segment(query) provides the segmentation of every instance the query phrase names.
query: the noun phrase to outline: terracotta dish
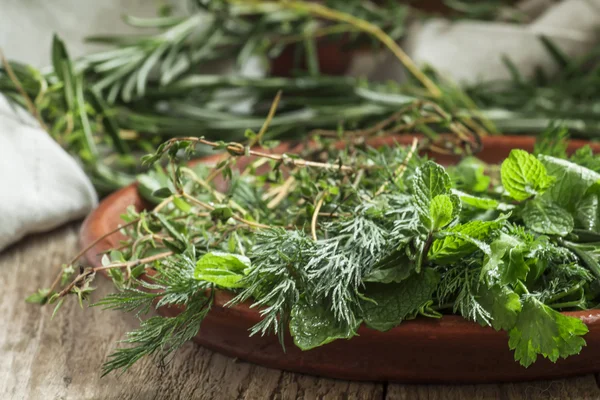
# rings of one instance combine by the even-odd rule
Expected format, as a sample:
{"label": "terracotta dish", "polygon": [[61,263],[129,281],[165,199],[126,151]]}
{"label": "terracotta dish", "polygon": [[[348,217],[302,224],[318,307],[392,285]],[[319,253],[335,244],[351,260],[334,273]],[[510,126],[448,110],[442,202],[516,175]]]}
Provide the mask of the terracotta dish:
{"label": "terracotta dish", "polygon": [[[274,335],[249,337],[248,329],[260,320],[258,310],[249,308],[249,304],[241,304],[228,309],[222,306],[233,296],[225,291],[218,291],[214,306],[202,324],[201,333],[193,340],[215,351],[247,361],[269,367],[310,374],[342,379],[384,381],[436,383],[473,383],[557,378],[600,371],[600,309],[565,313],[581,318],[590,329],[585,338],[587,345],[579,355],[560,360],[555,364],[541,358],[526,370],[513,360],[513,353],[509,350],[507,333],[483,327],[457,316],[445,316],[441,319],[421,318],[405,322],[387,332],[380,332],[362,326],[358,331],[359,335],[349,340],[338,340],[314,350],[302,351],[294,346],[289,335],[285,353]],[[134,184],[107,197],[85,221],[81,231],[81,246],[86,246],[121,223],[120,216],[130,204],[142,210],[146,205],[138,193]],[[484,149],[478,156],[487,162],[497,162],[506,157],[511,149],[518,148],[532,151],[534,138],[504,136],[484,138]],[[117,245],[122,236],[111,235],[92,247],[86,255],[90,263],[96,266],[100,265],[101,253]],[[396,141],[406,143],[408,138],[387,138],[375,141],[373,145],[391,145]],[[157,311],[164,316],[176,315],[180,310],[173,308],[162,308]],[[570,152],[586,143],[573,140],[569,146]],[[196,162],[214,162],[214,156]],[[600,146],[595,145],[593,150],[600,151]],[[439,160],[446,163],[452,160]]]}

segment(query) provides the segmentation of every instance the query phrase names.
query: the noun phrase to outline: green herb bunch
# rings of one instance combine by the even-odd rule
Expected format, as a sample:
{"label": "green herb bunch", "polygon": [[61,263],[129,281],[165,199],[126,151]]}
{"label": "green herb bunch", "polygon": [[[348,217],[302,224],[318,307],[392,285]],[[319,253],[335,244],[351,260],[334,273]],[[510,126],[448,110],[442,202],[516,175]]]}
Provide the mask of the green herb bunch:
{"label": "green herb bunch", "polygon": [[[341,339],[352,339],[360,325],[385,332],[412,318],[437,318],[453,313],[492,329],[507,331],[515,359],[527,368],[540,356],[553,360],[579,353],[585,344],[586,324],[559,311],[593,308],[599,303],[600,161],[587,146],[568,157],[565,152],[565,130],[553,129],[539,142],[534,153],[514,149],[501,165],[489,165],[471,156],[446,168],[420,155],[421,145],[374,148],[352,139],[342,146],[318,136],[310,147],[282,153],[264,143],[262,148],[196,138],[170,139],[144,160],[153,165],[166,156],[168,163],[139,178],[139,193],[155,207],[147,210],[128,209],[116,231],[126,235],[120,246],[104,256],[102,267],[77,269],[75,260],[64,266],[53,287],[28,298],[33,302],[61,304],[69,293],[83,300],[89,297],[96,272],[107,272],[118,290],[95,305],[144,315],[155,306],[185,306],[185,312],[170,318],[156,316],[143,320],[139,329],[128,334],[124,346],[111,355],[103,372],[127,368],[146,354],[164,357],[198,333],[203,318],[211,309],[216,291],[225,290],[234,294],[227,307],[249,301],[263,318],[249,334],[278,334],[283,345],[288,330],[296,346],[308,350]],[[199,145],[225,151],[212,163],[186,164],[185,160]],[[261,143],[261,135],[255,135],[249,143]]]}

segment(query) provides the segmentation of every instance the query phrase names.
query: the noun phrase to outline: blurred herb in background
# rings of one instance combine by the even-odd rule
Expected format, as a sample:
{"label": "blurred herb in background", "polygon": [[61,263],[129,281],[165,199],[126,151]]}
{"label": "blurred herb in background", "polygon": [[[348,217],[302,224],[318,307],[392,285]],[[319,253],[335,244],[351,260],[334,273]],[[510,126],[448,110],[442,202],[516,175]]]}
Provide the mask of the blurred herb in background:
{"label": "blurred herb in background", "polygon": [[[369,129],[370,134],[377,134],[382,123],[395,116],[394,124],[382,130],[386,132],[422,132],[433,139],[438,131],[447,131],[457,119],[472,132],[461,134],[474,138],[494,129],[493,122],[504,132],[534,133],[545,129],[548,120],[557,116],[577,119],[569,124],[579,133],[593,134],[599,118],[591,112],[575,114],[569,112],[579,107],[564,108],[573,97],[581,98],[581,92],[574,89],[577,85],[588,86],[591,74],[582,74],[569,62],[563,84],[553,84],[545,93],[536,86],[539,82],[521,83],[522,79],[500,85],[501,89],[479,86],[466,91],[483,110],[478,112],[466,93],[454,86],[416,69],[395,42],[402,38],[407,23],[412,19],[432,15],[408,5],[395,2],[349,1],[332,0],[317,4],[301,1],[286,2],[198,0],[189,15],[175,16],[168,14],[148,19],[126,17],[124,22],[140,28],[141,35],[93,37],[89,40],[114,45],[112,49],[72,60],[58,37],[53,40],[52,68],[44,72],[18,63],[11,63],[14,77],[10,77],[5,65],[0,72],[0,91],[22,107],[33,108],[56,140],[80,160],[100,194],[108,193],[133,181],[142,168],[139,162],[140,155],[154,150],[158,144],[170,137],[192,135],[209,137],[227,141],[241,139],[247,129],[258,131],[277,91],[283,90],[284,96],[264,138],[300,138],[317,128],[336,131]],[[412,72],[413,78],[405,84],[375,84],[356,78],[331,76],[321,73],[318,46],[330,42],[348,52],[352,47],[389,47]],[[252,56],[266,63],[273,62],[291,51],[291,77],[250,77],[242,75],[242,68]],[[473,4],[449,2],[457,17],[489,19],[504,6],[498,0]],[[557,98],[560,102],[551,103],[527,100],[532,93],[539,98]],[[414,105],[406,115],[394,114],[410,104]],[[484,128],[471,118],[482,116]],[[230,69],[232,73],[222,74],[223,69]]]}

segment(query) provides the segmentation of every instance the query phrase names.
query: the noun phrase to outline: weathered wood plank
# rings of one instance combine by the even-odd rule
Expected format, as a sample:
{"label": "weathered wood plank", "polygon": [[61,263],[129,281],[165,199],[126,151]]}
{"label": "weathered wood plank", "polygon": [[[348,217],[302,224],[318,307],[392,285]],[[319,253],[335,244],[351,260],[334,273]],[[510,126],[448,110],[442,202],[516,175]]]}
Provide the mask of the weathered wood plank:
{"label": "weathered wood plank", "polygon": [[411,385],[391,384],[387,386],[386,400],[458,400],[467,399],[480,400],[495,399],[518,400],[549,399],[600,399],[600,390],[597,385],[593,374],[575,378],[558,380],[517,383],[472,385]]}
{"label": "weathered wood plank", "polygon": [[[168,365],[160,367],[151,359],[141,360],[128,373],[101,378],[99,372],[102,364],[123,334],[137,326],[135,318],[119,312],[109,312],[94,308],[82,310],[72,301],[68,301],[52,321],[52,308],[26,304],[23,299],[36,288],[47,285],[57,265],[66,260],[76,252],[78,225],[73,225],[50,233],[29,238],[0,255],[0,286],[2,293],[0,300],[0,399],[263,399],[267,398],[280,399],[381,399],[384,385],[371,383],[356,383],[311,377],[269,369],[226,357],[190,343],[177,352]],[[110,290],[109,283],[99,278],[97,298]]]}

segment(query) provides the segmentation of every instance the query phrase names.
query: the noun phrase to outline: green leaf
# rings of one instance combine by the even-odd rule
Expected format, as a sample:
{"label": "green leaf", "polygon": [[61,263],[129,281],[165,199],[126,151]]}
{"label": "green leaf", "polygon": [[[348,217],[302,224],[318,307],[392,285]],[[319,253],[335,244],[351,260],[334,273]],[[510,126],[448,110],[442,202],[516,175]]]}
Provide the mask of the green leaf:
{"label": "green leaf", "polygon": [[415,171],[411,183],[411,190],[417,207],[422,214],[428,215],[430,210],[429,206],[432,199],[439,195],[443,195],[449,192],[451,184],[450,179],[443,167],[431,161],[429,161]]}
{"label": "green leaf", "polygon": [[500,281],[504,284],[516,284],[518,280],[525,281],[530,268],[526,262],[522,251],[519,247],[515,248],[511,248],[507,249],[505,260],[499,269],[500,273]]}
{"label": "green leaf", "polygon": [[147,171],[149,172],[137,176],[138,190],[142,197],[153,204],[157,204],[161,202],[162,198],[154,196],[153,193],[159,189],[168,188],[170,180],[169,178],[162,168],[156,168],[158,169]]}
{"label": "green leaf", "polygon": [[40,289],[35,293],[29,296],[25,299],[26,302],[31,303],[38,304],[42,305],[46,303],[48,299],[48,295],[50,294],[50,290],[46,288],[42,289]]}
{"label": "green leaf", "polygon": [[67,51],[63,41],[56,35],[54,34],[52,44],[52,62],[55,74],[62,81],[64,94],[68,109],[73,111],[75,103],[75,80],[72,65]]}
{"label": "green leaf", "polygon": [[[509,330],[515,326],[519,314],[522,308],[519,296],[508,287],[499,285],[494,285],[490,287],[486,285],[481,285],[477,293],[477,300],[484,309],[490,314],[492,327],[496,330]],[[486,325],[485,321],[478,321],[481,325]]]}
{"label": "green leaf", "polygon": [[503,186],[515,200],[522,201],[534,196],[542,193],[550,187],[554,181],[553,177],[548,175],[545,167],[536,157],[523,150],[517,149],[513,149],[508,158],[503,161],[501,168],[501,178]]}
{"label": "green leaf", "polygon": [[233,216],[233,212],[231,208],[224,206],[219,206],[212,210],[210,214],[213,219],[214,220],[218,220],[224,222],[225,222],[230,218]]}
{"label": "green leaf", "polygon": [[196,264],[194,272],[194,279],[211,282],[219,286],[227,288],[237,288],[244,287],[244,283],[240,282],[245,275],[245,271],[251,266],[250,259],[241,255],[219,252],[210,252],[201,257]]}
{"label": "green leaf", "polygon": [[167,198],[173,194],[170,189],[166,187],[162,187],[152,192],[152,196],[158,198],[162,199]]}
{"label": "green leaf", "polygon": [[431,268],[426,268],[419,274],[414,274],[407,279],[399,283],[386,284],[378,283],[370,283],[366,285],[364,296],[368,299],[361,302],[361,306],[365,323],[370,327],[377,330],[384,331],[388,330],[398,325],[404,320],[413,316],[432,299],[433,293],[437,287],[439,280],[439,274]]}
{"label": "green leaf", "polygon": [[191,211],[191,205],[182,198],[180,197],[174,197],[173,200],[173,204],[181,211],[187,213]]}
{"label": "green leaf", "polygon": [[545,199],[549,199],[571,212],[576,212],[578,203],[583,199],[586,192],[591,186],[600,181],[600,174],[566,160],[561,159],[549,156],[540,155],[538,157],[547,169],[548,173],[556,177],[556,182],[544,196]]}
{"label": "green leaf", "polygon": [[410,259],[404,247],[393,252],[378,262],[368,274],[362,278],[364,282],[373,282],[384,283],[399,282],[407,278],[414,271],[416,266],[414,261]]}
{"label": "green leaf", "polygon": [[439,232],[438,236],[442,236],[433,242],[428,255],[429,259],[438,263],[445,263],[457,260],[476,251],[478,248],[486,253],[490,252],[489,247],[485,242],[492,233],[499,230],[504,224],[508,216],[504,215],[493,221],[481,221],[477,220],[471,221],[465,224],[460,224],[446,230]]}
{"label": "green leaf", "polygon": [[62,297],[56,304],[56,305],[52,313],[51,318],[52,319],[54,318],[58,311],[60,309],[64,302],[64,297]]}
{"label": "green leaf", "polygon": [[598,194],[594,193],[588,194],[579,202],[575,216],[576,225],[581,228],[588,231],[597,232],[600,230],[600,219],[598,214],[600,203]]}
{"label": "green leaf", "polygon": [[488,282],[495,282],[500,280],[501,271],[500,270],[503,266],[505,255],[508,249],[517,247],[523,244],[522,242],[512,236],[502,233],[501,233],[499,237],[490,244],[491,253],[490,256],[485,256],[480,279],[485,280]]}
{"label": "green leaf", "polygon": [[432,223],[431,229],[436,230],[445,226],[449,224],[453,220],[454,216],[454,207],[453,202],[448,195],[438,195],[432,199],[430,206],[430,215]]}
{"label": "green leaf", "polygon": [[485,170],[486,164],[475,157],[467,157],[461,160],[459,164],[449,170],[451,176],[453,181],[457,187],[463,190],[477,192],[483,192],[487,190],[490,184],[490,177],[485,175]]}
{"label": "green leaf", "polygon": [[569,212],[555,203],[549,201],[545,201],[541,199],[535,199],[528,202],[522,212],[522,217],[526,226],[533,231],[543,234],[565,236],[573,230],[574,226],[574,222],[573,218]]}
{"label": "green leaf", "polygon": [[555,363],[559,357],[565,358],[571,355],[578,354],[586,343],[582,336],[588,332],[588,328],[580,319],[564,315],[552,309],[533,297],[529,297],[524,303],[515,325],[509,332],[509,346],[511,350],[515,350],[515,360],[519,361],[521,365],[527,367],[536,361],[539,354]]}
{"label": "green leaf", "polygon": [[336,319],[333,312],[321,304],[310,304],[301,299],[292,309],[291,314],[291,318],[289,326],[291,335],[296,346],[303,350],[309,350],[326,344],[338,339],[349,339],[355,335],[361,321],[358,321],[355,326],[350,326]]}
{"label": "green leaf", "polygon": [[500,203],[493,199],[483,198],[475,196],[453,189],[452,193],[458,196],[464,205],[465,204],[477,208],[487,210],[491,210],[499,208]]}
{"label": "green leaf", "polygon": [[154,215],[169,234],[169,235],[183,246],[186,242],[185,238],[178,229],[177,230],[178,225],[176,225],[175,221],[169,221],[165,216],[161,214],[156,213],[152,215]]}

